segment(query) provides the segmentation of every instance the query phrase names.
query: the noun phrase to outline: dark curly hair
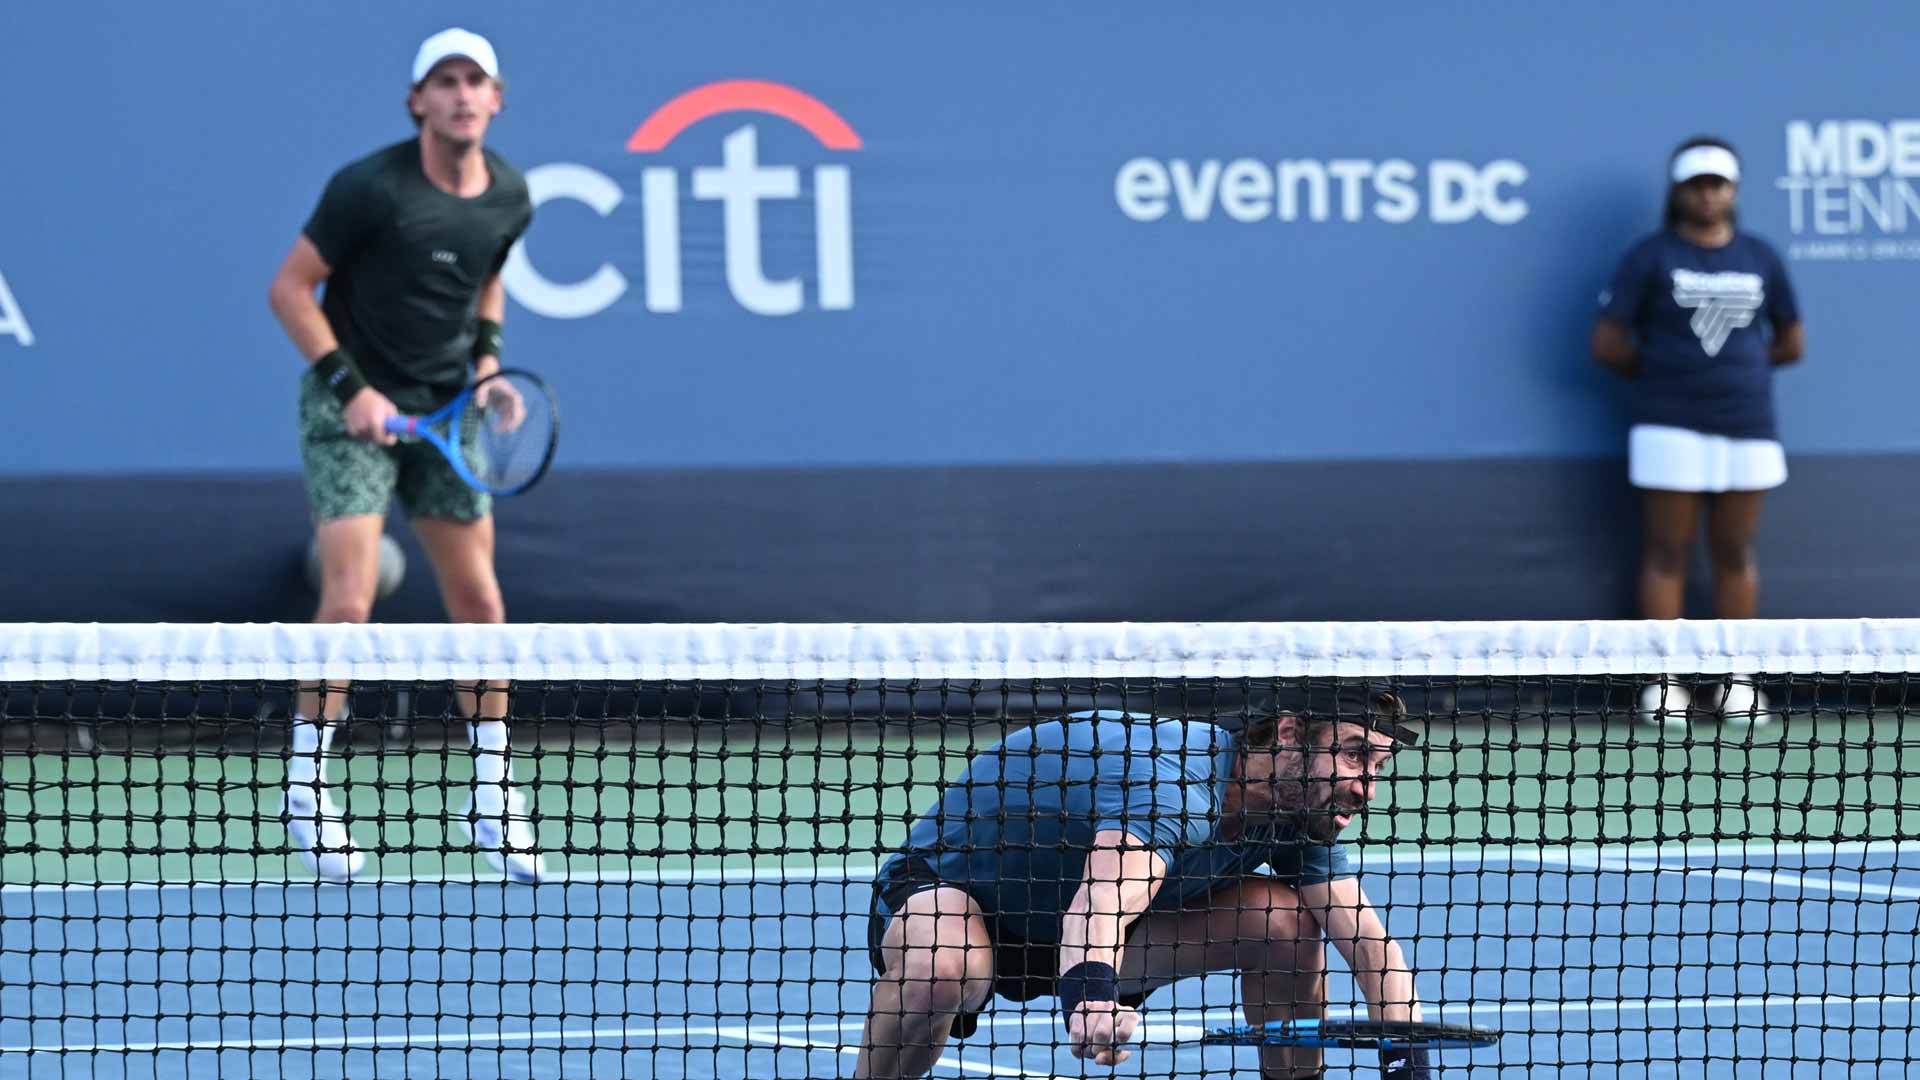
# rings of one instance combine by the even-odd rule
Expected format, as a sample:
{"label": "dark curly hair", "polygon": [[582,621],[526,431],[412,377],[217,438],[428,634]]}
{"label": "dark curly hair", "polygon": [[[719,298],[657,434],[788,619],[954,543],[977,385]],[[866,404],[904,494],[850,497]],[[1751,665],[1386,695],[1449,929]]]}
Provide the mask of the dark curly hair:
{"label": "dark curly hair", "polygon": [[1281,694],[1271,708],[1250,717],[1241,729],[1241,745],[1265,748],[1275,746],[1280,718],[1289,714],[1305,718],[1309,735],[1339,721],[1360,723],[1371,729],[1391,735],[1401,747],[1417,745],[1420,736],[1401,722],[1407,717],[1406,705],[1395,692],[1374,685],[1315,682],[1297,688],[1291,693]]}

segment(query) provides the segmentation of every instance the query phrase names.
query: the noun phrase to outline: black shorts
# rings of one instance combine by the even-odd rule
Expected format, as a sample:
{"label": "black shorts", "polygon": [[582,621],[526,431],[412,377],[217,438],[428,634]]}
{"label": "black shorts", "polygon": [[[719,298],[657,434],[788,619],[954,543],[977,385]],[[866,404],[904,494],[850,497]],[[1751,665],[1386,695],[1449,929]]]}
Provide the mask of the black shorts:
{"label": "black shorts", "polygon": [[[1023,1002],[1044,996],[1055,996],[1058,968],[1058,948],[1055,944],[1031,943],[1005,930],[990,905],[967,887],[942,880],[924,860],[912,857],[892,863],[874,883],[874,903],[869,917],[868,938],[870,961],[877,975],[887,970],[881,946],[889,922],[910,896],[932,887],[947,886],[967,892],[983,910],[994,957],[994,993],[1009,1000]],[[961,1013],[955,1020],[952,1037],[965,1039],[977,1030],[977,1013]],[[1138,1008],[1146,993],[1122,993],[1117,997],[1121,1005]]]}

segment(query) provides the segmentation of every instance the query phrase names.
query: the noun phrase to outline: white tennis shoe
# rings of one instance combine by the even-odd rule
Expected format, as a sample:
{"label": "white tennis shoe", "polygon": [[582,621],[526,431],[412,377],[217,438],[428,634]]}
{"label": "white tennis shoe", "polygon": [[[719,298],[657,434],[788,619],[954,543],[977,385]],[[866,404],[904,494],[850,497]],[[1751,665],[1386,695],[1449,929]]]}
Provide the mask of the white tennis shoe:
{"label": "white tennis shoe", "polygon": [[1723,724],[1734,727],[1760,728],[1769,725],[1773,719],[1770,702],[1765,692],[1759,689],[1750,676],[1736,676],[1729,683],[1721,699],[1720,710]]}
{"label": "white tennis shoe", "polygon": [[1683,733],[1689,730],[1688,714],[1692,704],[1692,693],[1687,687],[1673,679],[1659,678],[1643,687],[1638,696],[1638,719],[1641,724],[1658,728],[1668,732]]}
{"label": "white tennis shoe", "polygon": [[283,801],[282,814],[292,845],[315,875],[324,881],[339,883],[351,882],[364,868],[367,859],[348,831],[340,813],[333,804],[325,788],[306,784],[295,784],[288,787]]}
{"label": "white tennis shoe", "polygon": [[530,819],[526,814],[524,798],[518,790],[509,790],[501,814],[483,814],[476,811],[477,797],[471,798],[459,816],[460,823],[474,845],[495,869],[512,881],[531,884],[545,880],[547,873],[543,859],[538,850]]}

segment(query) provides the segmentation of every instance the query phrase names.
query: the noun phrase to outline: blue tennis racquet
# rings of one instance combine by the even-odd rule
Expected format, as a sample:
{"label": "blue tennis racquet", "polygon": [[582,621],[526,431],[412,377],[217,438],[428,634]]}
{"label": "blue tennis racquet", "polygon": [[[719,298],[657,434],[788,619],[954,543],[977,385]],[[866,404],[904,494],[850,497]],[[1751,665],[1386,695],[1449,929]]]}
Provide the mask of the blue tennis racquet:
{"label": "blue tennis racquet", "polygon": [[1422,1022],[1293,1020],[1211,1029],[1198,1041],[1215,1045],[1252,1045],[1366,1049],[1386,1051],[1468,1049],[1495,1045],[1503,1035],[1497,1030],[1461,1025]]}
{"label": "blue tennis racquet", "polygon": [[424,416],[392,416],[385,428],[396,436],[427,441],[443,454],[461,480],[477,490],[501,496],[520,494],[534,486],[547,472],[557,445],[558,426],[557,405],[546,383],[537,375],[521,369],[501,369],[465,387],[450,403]]}

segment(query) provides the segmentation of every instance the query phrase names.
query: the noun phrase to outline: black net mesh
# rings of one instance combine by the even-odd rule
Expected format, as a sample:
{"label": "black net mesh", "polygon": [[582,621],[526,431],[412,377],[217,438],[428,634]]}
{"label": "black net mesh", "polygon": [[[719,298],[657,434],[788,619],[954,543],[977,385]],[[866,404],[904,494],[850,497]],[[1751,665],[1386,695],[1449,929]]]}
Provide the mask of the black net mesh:
{"label": "black net mesh", "polygon": [[[1914,1051],[1915,914],[1920,913],[1920,723],[1909,719],[1910,676],[1839,673],[1659,679],[1639,675],[1290,679],[518,682],[482,690],[481,716],[506,714],[507,751],[468,722],[473,684],[418,680],[356,683],[327,747],[302,746],[290,682],[37,681],[7,684],[0,758],[0,1075],[45,1076],[827,1077],[929,1070],[933,1075],[1253,1076],[1324,1065],[1331,1075],[1379,1075],[1375,1050],[1207,1046],[1195,1040],[1212,1027],[1309,1016],[1364,1019],[1401,964],[1426,1019],[1496,1028],[1496,1046],[1430,1055],[1437,1076],[1902,1076]],[[1130,1057],[1113,1067],[1077,1058],[1057,1000],[1061,967],[1115,957],[1115,1005],[1104,1005],[1099,969],[1079,969],[1098,1011],[1135,1007]],[[1354,722],[1379,690],[1403,704],[1392,725]],[[1117,827],[1132,843],[1106,849],[1091,841]],[[1336,824],[1336,853],[1312,834]]]}

